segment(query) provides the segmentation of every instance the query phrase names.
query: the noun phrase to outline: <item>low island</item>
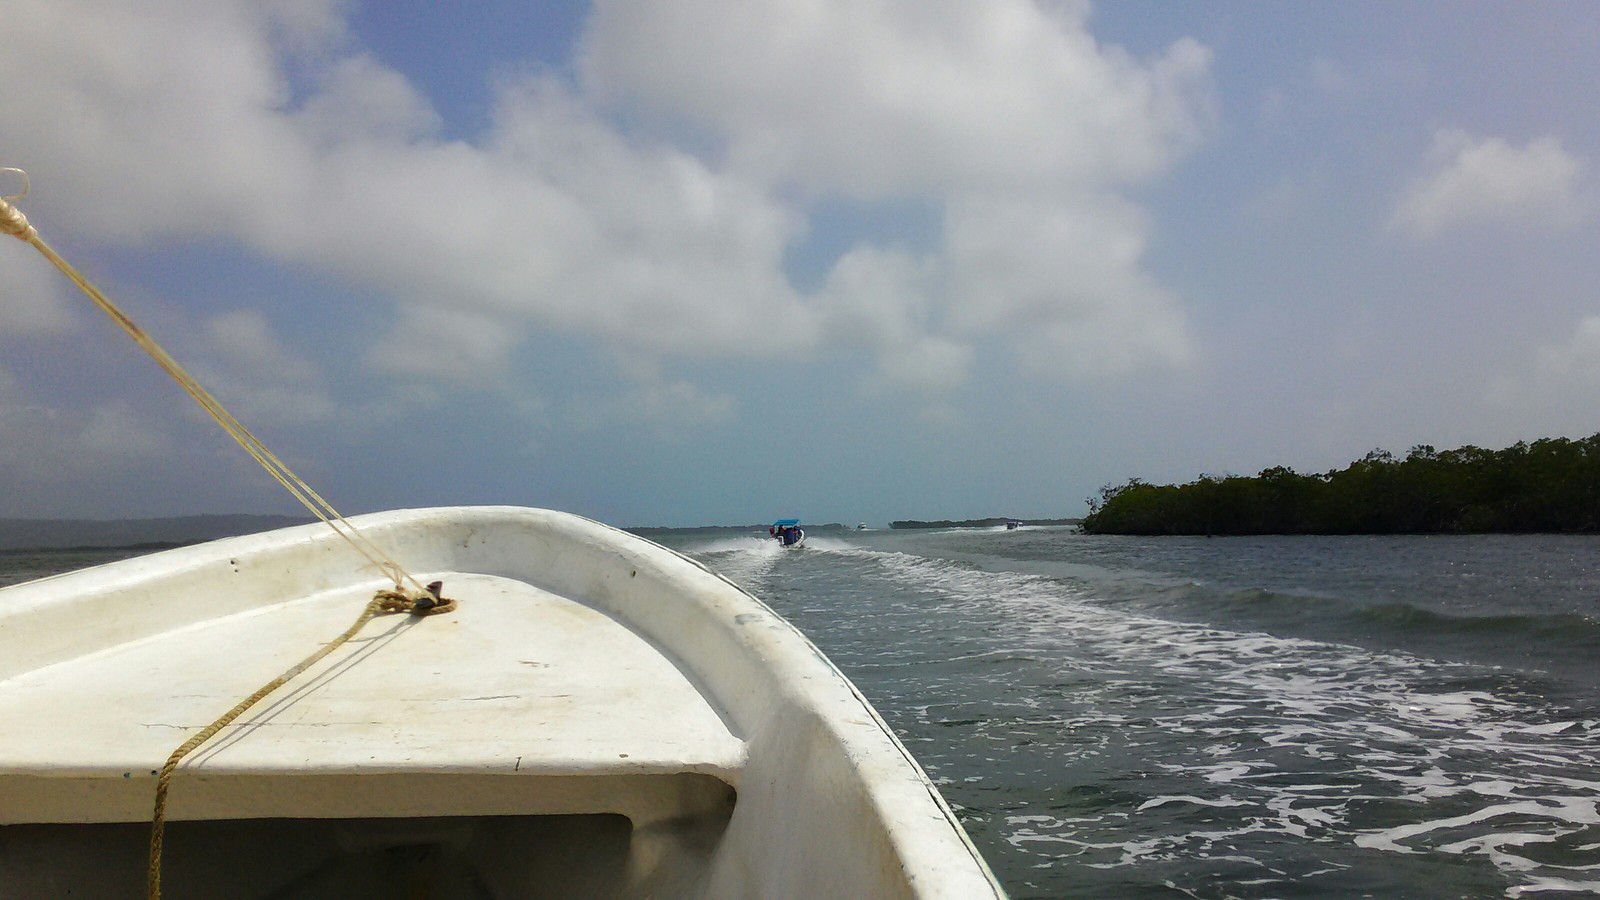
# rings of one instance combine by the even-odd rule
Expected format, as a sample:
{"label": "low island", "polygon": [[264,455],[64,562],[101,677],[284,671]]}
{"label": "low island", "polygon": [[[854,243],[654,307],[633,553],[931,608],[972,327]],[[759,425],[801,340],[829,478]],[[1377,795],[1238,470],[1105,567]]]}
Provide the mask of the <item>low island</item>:
{"label": "low island", "polygon": [[958,520],[895,520],[890,523],[891,529],[934,529],[998,527],[1011,523],[1045,526],[1076,525],[1080,523],[1081,519],[1022,519],[999,517]]}
{"label": "low island", "polygon": [[1460,533],[1511,532],[1600,532],[1600,434],[1577,440],[1558,438],[1519,443],[1497,451],[1468,446],[1442,452],[1424,444],[1414,447],[1402,458],[1378,449],[1345,468],[1321,474],[1301,474],[1283,466],[1266,469],[1254,477],[1206,475],[1183,485],[1153,485],[1137,479],[1106,488],[1089,500],[1090,512],[1080,525],[1089,534],[1188,535]]}

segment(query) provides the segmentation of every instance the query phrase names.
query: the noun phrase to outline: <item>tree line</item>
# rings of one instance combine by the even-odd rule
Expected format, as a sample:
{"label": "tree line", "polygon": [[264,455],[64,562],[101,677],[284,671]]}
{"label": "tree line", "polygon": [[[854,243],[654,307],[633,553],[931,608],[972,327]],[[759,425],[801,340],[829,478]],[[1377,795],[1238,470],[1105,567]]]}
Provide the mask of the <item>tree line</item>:
{"label": "tree line", "polygon": [[1425,444],[1414,447],[1401,459],[1379,448],[1343,469],[1303,475],[1283,466],[1266,469],[1254,477],[1206,475],[1183,485],[1154,485],[1134,478],[1123,485],[1107,486],[1089,500],[1090,513],[1080,524],[1085,533],[1158,535],[1347,534],[1525,532],[1600,532],[1600,434],[1577,440],[1558,438],[1519,443],[1498,451],[1469,446],[1440,452]]}

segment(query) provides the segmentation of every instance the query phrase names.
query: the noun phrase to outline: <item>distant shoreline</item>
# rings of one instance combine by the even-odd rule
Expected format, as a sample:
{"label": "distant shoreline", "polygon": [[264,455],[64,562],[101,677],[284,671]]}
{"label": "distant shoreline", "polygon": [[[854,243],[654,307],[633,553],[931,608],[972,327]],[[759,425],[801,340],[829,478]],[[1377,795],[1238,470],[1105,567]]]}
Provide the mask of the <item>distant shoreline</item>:
{"label": "distant shoreline", "polygon": [[140,549],[165,549],[227,537],[261,532],[313,522],[309,517],[293,516],[241,514],[209,514],[189,516],[106,520],[82,519],[40,519],[0,518],[0,551],[30,552],[47,551]]}
{"label": "distant shoreline", "polygon": [[[689,526],[680,527],[668,526],[624,526],[621,530],[643,537],[665,534],[681,535],[686,534],[706,534],[758,532],[765,535],[771,523],[735,525]],[[802,527],[807,533],[842,532],[855,532],[858,528],[840,523],[830,523],[814,525],[802,523]]]}
{"label": "distant shoreline", "polygon": [[[105,520],[0,518],[0,554],[10,555],[45,552],[135,551],[153,552],[201,543],[217,539],[307,524],[316,520],[305,517],[269,515],[235,514]],[[1008,522],[1039,526],[1077,526],[1081,519],[1023,519],[991,517],[960,520],[894,520],[888,527],[893,530],[1001,527]],[[742,525],[675,526],[628,526],[621,530],[644,537],[689,534],[766,533],[767,523]],[[802,526],[811,534],[856,533],[863,530],[858,526],[834,522]]]}
{"label": "distant shoreline", "polygon": [[890,522],[890,528],[898,530],[911,529],[934,529],[996,527],[1005,525],[1010,522],[1015,522],[1021,525],[1048,526],[1078,526],[1082,520],[1078,518],[1035,519],[999,518],[991,517],[982,519],[925,521],[919,520],[898,520]]}
{"label": "distant shoreline", "polygon": [[22,556],[36,554],[107,552],[155,552],[203,543],[202,539],[187,541],[156,541],[109,545],[105,544],[90,544],[67,546],[41,546],[0,548],[0,556]]}

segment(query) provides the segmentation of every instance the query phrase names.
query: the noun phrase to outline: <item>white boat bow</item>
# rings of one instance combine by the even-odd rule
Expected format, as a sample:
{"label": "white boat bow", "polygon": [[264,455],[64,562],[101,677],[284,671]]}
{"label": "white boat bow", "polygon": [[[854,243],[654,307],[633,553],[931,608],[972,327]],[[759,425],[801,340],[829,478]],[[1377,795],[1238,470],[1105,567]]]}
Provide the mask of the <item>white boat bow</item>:
{"label": "white boat bow", "polygon": [[[380,618],[187,757],[171,782],[164,881],[172,896],[390,896],[423,882],[438,896],[995,897],[1003,893],[937,790],[867,701],[809,640],[748,593],[692,560],[635,536],[570,514],[510,507],[407,510],[352,518],[362,532],[424,581],[438,580],[460,608],[444,616]],[[155,772],[178,743],[345,628],[385,580],[321,524],[186,547],[0,590],[0,839],[0,896],[130,896],[142,885]]]}

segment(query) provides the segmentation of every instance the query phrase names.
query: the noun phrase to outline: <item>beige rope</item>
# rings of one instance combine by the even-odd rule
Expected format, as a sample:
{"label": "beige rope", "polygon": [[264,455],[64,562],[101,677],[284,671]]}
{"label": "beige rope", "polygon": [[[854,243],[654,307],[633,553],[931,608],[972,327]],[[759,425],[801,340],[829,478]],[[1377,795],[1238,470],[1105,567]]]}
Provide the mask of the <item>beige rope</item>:
{"label": "beige rope", "polygon": [[422,595],[408,595],[400,591],[380,591],[366,606],[353,624],[334,640],[260,688],[209,725],[191,737],[171,754],[159,773],[152,819],[147,877],[147,897],[151,900],[160,900],[162,855],[167,798],[172,775],[181,761],[262,699],[314,665],[357,634],[371,619],[381,613],[404,612],[424,616],[451,612],[457,607],[454,600],[441,597],[442,583],[433,581]]}
{"label": "beige rope", "polygon": [[0,231],[15,236],[33,246],[65,275],[131,338],[276,480],[309,510],[348,542],[364,557],[393,581],[398,589],[408,580],[416,591],[423,586],[363,535],[250,432],[163,349],[100,291],[42,240],[21,211],[6,199],[0,197]]}
{"label": "beige rope", "polygon": [[[33,246],[64,274],[147,353],[171,377],[276,480],[395,584],[394,591],[381,591],[366,607],[353,625],[333,641],[265,685],[188,740],[170,755],[159,775],[153,812],[147,889],[150,900],[159,900],[161,864],[167,798],[173,773],[181,760],[266,696],[312,666],[357,634],[366,623],[379,613],[406,612],[416,615],[430,615],[454,611],[455,601],[440,597],[441,584],[437,581],[425,587],[361,533],[252,434],[161,347],[89,281],[45,243],[12,201],[27,194],[27,174],[20,169],[2,168],[0,172],[16,172],[24,181],[21,194],[0,198],[0,230]],[[408,580],[416,589],[408,594],[402,585]]]}

